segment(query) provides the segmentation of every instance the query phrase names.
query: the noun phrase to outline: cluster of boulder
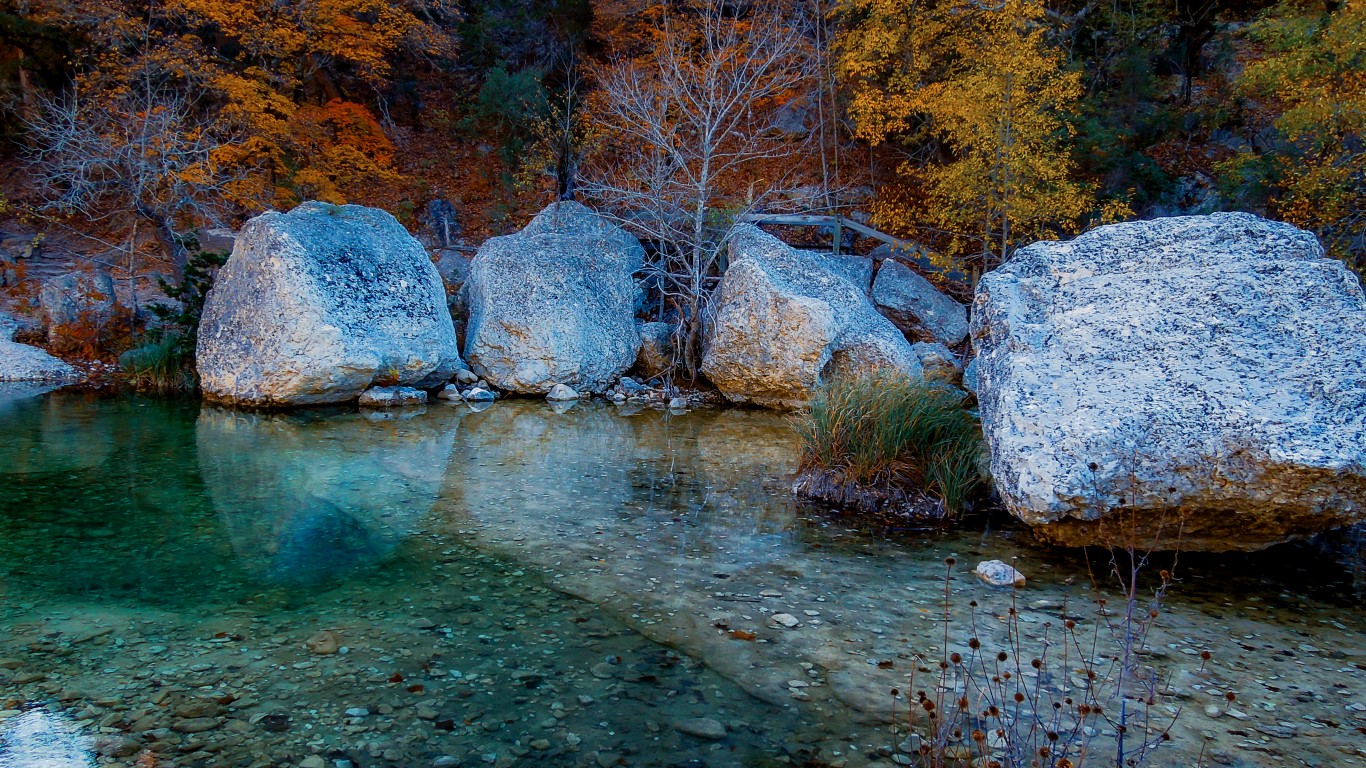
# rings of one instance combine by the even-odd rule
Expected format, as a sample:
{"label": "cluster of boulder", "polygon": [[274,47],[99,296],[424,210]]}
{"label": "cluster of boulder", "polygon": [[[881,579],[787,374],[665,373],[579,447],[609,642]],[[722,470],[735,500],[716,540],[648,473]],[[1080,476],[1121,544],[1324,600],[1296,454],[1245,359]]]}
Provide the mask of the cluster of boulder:
{"label": "cluster of boulder", "polygon": [[[469,261],[448,250],[436,261],[391,215],[370,208],[307,203],[287,213],[269,212],[246,224],[205,303],[198,341],[198,369],[206,399],[233,404],[270,407],[356,401],[373,407],[419,401],[401,388],[438,391],[443,399],[483,400],[500,392],[569,401],[587,393],[623,401],[671,402],[663,393],[622,377],[634,367],[648,381],[672,365],[675,327],[667,322],[638,322],[644,249],[634,237],[579,203],[561,202],[546,208],[518,233],[488,240]],[[961,344],[966,334],[966,310],[909,269],[886,266],[875,276],[871,259],[829,256],[792,248],[754,227],[740,226],[730,245],[731,267],[722,280],[714,323],[708,333],[702,371],[732,402],[791,408],[803,405],[822,381],[834,373],[888,367],[919,377],[927,369],[954,374],[958,358],[947,345]]]}
{"label": "cluster of boulder", "polygon": [[[1204,550],[1253,549],[1366,519],[1366,301],[1358,278],[1324,253],[1313,234],[1246,214],[1215,214],[1110,225],[1068,241],[1035,243],[980,280],[971,312],[899,259],[838,256],[795,249],[750,224],[736,227],[704,337],[701,372],[730,402],[799,409],[830,376],[884,369],[960,385],[976,394],[995,490],[1010,513],[1059,544],[1161,545]],[[206,399],[229,404],[274,407],[344,402],[382,408],[439,399],[481,404],[505,394],[540,395],[563,405],[594,395],[616,402],[683,408],[689,404],[647,383],[673,365],[676,327],[668,322],[642,322],[641,242],[579,203],[562,202],[545,209],[521,232],[487,241],[472,258],[447,250],[436,260],[387,212],[309,202],[287,213],[269,212],[246,224],[206,301],[198,342],[198,368]],[[44,288],[42,302],[49,327],[111,312],[113,286],[83,273]],[[0,380],[70,380],[77,371],[42,350],[13,342],[17,324],[0,315]]]}

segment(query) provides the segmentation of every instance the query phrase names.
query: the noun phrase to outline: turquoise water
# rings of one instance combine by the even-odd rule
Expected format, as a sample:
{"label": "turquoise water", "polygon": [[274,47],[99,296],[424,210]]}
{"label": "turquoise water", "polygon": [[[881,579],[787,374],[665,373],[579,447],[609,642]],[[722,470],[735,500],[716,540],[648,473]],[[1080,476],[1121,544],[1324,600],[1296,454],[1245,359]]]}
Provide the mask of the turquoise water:
{"label": "turquoise water", "polygon": [[[942,645],[943,559],[1015,558],[1030,577],[1022,620],[1046,623],[1050,604],[1090,598],[1081,584],[1105,564],[1084,554],[1038,549],[1024,531],[981,526],[933,537],[859,530],[789,496],[796,444],[786,416],[723,409],[678,416],[585,403],[567,409],[533,401],[499,403],[480,413],[456,403],[387,414],[334,409],[281,414],[230,411],[189,402],[55,393],[0,401],[0,724],[37,705],[77,723],[103,764],[176,766],[689,765],[893,765],[902,754],[886,716],[915,659]],[[1227,756],[1233,765],[1361,764],[1366,695],[1359,549],[1347,536],[1334,545],[1299,545],[1255,556],[1186,557],[1155,642],[1174,681],[1212,648],[1218,675],[1207,686],[1240,690],[1237,714],[1207,717],[1203,683],[1173,702],[1186,710],[1173,748],[1152,765],[1190,765],[1200,751]],[[1010,597],[961,574],[952,580],[952,596],[1003,614]],[[1284,735],[1287,721],[1302,731],[1293,745],[1256,727]]]}

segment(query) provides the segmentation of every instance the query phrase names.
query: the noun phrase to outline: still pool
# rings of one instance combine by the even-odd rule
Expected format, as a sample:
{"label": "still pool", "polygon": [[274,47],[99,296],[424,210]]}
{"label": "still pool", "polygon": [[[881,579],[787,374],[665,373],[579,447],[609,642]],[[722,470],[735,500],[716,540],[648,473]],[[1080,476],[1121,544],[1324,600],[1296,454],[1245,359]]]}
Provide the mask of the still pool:
{"label": "still pool", "polygon": [[[982,638],[1035,643],[1066,616],[1101,627],[1111,620],[1089,608],[1113,587],[1106,576],[1109,555],[1038,548],[1026,531],[979,522],[949,535],[862,530],[790,497],[797,445],[787,416],[744,410],[705,410],[678,416],[593,403],[500,402],[478,413],[461,403],[393,413],[320,410],[288,414],[239,412],[179,401],[6,390],[0,398],[0,767],[18,768],[12,724],[37,709],[68,724],[98,764],[136,766],[696,766],[917,764],[904,733],[909,677],[966,639],[962,607],[977,601]],[[1184,556],[1144,654],[1162,675],[1159,709],[1171,722],[1172,742],[1148,756],[1146,765],[1366,765],[1366,631],[1360,538],[1349,535],[1254,555]],[[1031,580],[1019,595],[985,586],[968,573],[980,559],[1013,559]],[[946,556],[963,564],[945,582]]]}

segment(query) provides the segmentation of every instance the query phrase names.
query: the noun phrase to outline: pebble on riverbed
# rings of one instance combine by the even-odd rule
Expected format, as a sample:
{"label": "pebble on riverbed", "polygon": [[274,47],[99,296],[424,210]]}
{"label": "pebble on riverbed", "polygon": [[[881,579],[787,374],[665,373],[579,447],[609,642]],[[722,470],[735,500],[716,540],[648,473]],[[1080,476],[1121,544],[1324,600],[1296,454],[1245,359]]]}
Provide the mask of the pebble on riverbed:
{"label": "pebble on riverbed", "polygon": [[991,586],[1006,587],[1010,586],[1022,588],[1026,585],[1026,578],[1022,573],[1013,567],[999,560],[991,560],[980,563],[975,569],[975,573],[978,578]]}

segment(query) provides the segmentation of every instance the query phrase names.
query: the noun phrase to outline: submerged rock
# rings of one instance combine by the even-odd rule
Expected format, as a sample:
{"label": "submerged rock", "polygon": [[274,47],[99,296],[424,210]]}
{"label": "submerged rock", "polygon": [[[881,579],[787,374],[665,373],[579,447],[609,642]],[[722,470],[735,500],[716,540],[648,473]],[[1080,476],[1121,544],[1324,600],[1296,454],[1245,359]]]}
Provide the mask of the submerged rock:
{"label": "submerged rock", "polygon": [[1366,334],[1366,300],[1356,276],[1325,254],[1313,234],[1246,214],[1218,214],[1109,225],[1067,242],[1043,242],[1027,247],[980,283],[973,319],[978,398],[996,486],[1009,510],[1053,541],[1068,545],[1137,543],[1200,550],[1250,550],[1366,519]]}
{"label": "submerged rock", "polygon": [[939,342],[952,346],[959,344],[968,336],[967,308],[945,295],[926,279],[898,261],[886,260],[882,264],[873,283],[872,298],[879,311],[910,337],[920,341]]}
{"label": "submerged rock", "polygon": [[378,381],[421,388],[441,385],[462,366],[441,277],[420,244],[389,214],[377,209],[309,202],[285,214],[270,211],[247,222],[206,300],[198,342],[197,364],[206,398],[218,402],[273,406],[352,401]]}
{"label": "submerged rock", "polygon": [[469,318],[466,333],[466,352],[473,370],[502,391],[544,395],[558,382],[585,392],[601,392],[635,362],[641,342],[634,319],[637,288],[633,274],[641,267],[644,251],[636,239],[579,203],[559,202],[543,210],[520,233],[488,240],[473,259],[467,283]]}
{"label": "submerged rock", "polygon": [[999,560],[991,560],[979,563],[974,572],[979,579],[992,586],[1002,586],[1025,587],[1026,579],[1022,573],[1013,567]]}
{"label": "submerged rock", "polygon": [[793,409],[808,402],[814,389],[830,374],[851,374],[891,368],[919,378],[920,363],[903,335],[871,305],[863,290],[824,255],[794,249],[751,225],[738,226],[729,246],[731,264],[722,281],[701,371],[730,401]]}

